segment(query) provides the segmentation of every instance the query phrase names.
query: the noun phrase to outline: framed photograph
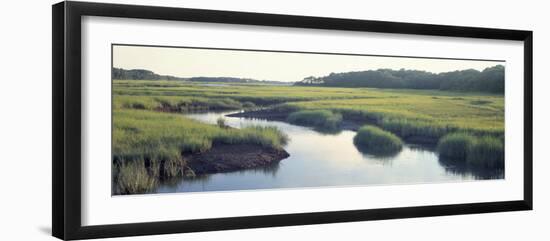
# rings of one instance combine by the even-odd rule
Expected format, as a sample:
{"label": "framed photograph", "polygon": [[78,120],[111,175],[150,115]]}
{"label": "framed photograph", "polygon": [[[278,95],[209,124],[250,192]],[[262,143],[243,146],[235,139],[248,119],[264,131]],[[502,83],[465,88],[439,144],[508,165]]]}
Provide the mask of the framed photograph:
{"label": "framed photograph", "polygon": [[53,236],[63,239],[78,239],[374,220],[524,210],[532,210],[532,31],[527,31],[237,12],[78,2],[55,3],[53,12]]}

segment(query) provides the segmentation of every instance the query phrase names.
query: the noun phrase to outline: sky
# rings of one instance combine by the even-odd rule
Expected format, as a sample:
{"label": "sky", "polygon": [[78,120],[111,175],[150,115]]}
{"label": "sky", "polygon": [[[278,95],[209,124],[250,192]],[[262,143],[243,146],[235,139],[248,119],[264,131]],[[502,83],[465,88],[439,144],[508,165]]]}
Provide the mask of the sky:
{"label": "sky", "polygon": [[435,59],[419,58],[368,56],[338,55],[330,54],[288,53],[275,52],[227,50],[162,47],[131,46],[113,45],[113,67],[128,69],[146,69],[162,75],[171,75],[179,77],[226,77],[249,78],[261,80],[271,80],[287,82],[299,81],[306,77],[311,76],[319,77],[334,73],[354,71],[376,70],[381,68],[396,69],[407,69],[422,70],[436,73],[467,69],[482,70],[489,67],[505,63],[496,61]]}

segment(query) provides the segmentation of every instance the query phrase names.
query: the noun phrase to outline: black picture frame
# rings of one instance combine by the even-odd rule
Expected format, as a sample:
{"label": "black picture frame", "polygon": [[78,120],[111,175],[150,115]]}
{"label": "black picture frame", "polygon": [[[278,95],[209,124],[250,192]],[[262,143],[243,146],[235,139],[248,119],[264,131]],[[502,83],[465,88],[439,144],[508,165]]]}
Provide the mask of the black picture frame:
{"label": "black picture frame", "polygon": [[[52,186],[52,235],[61,239],[81,239],[160,234],[283,226],[404,218],[482,213],[508,211],[533,210],[532,176],[532,112],[533,108],[532,85],[533,48],[532,31],[483,28],[360,20],[239,12],[111,4],[83,2],[61,2],[52,6],[53,25],[52,42],[53,115]],[[524,45],[524,190],[523,199],[497,202],[469,203],[464,204],[340,211],[224,218],[154,222],[120,224],[92,226],[81,226],[81,88],[81,16],[95,16],[219,23],[338,30],[342,30],[437,36],[443,36],[522,41]]]}

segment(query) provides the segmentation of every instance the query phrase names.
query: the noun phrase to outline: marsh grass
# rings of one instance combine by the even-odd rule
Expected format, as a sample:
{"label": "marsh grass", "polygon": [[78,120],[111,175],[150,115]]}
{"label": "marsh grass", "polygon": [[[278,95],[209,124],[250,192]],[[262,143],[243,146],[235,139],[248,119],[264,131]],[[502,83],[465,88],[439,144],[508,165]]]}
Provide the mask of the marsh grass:
{"label": "marsh grass", "polygon": [[[344,120],[350,120],[360,124],[369,124],[378,126],[395,134],[407,141],[430,144],[436,144],[441,137],[454,132],[466,132],[481,135],[502,136],[504,132],[503,109],[502,98],[497,96],[488,96],[484,99],[480,96],[452,98],[441,96],[428,96],[420,95],[412,96],[403,90],[404,96],[397,98],[371,98],[365,99],[331,100],[310,101],[289,103],[282,109],[292,109],[297,112],[302,111],[324,110],[342,114]],[[484,104],[472,105],[472,101],[483,101]]]}
{"label": "marsh grass", "polygon": [[135,109],[148,110],[153,110],[169,112],[190,112],[197,111],[220,110],[233,110],[246,108],[248,109],[255,108],[254,103],[248,102],[243,103],[229,98],[206,98],[196,97],[164,96],[115,96],[115,108]]}
{"label": "marsh grass", "polygon": [[197,83],[169,81],[139,81],[113,80],[114,106],[124,106],[135,109],[160,110],[179,112],[208,110],[250,109],[269,106],[275,111],[290,113],[309,110],[323,110],[342,115],[343,119],[356,121],[362,124],[373,124],[393,132],[404,139],[414,135],[429,138],[436,143],[438,139],[447,134],[462,131],[477,134],[490,134],[494,136],[504,134],[504,101],[502,95],[480,93],[421,90],[353,88],[304,87],[243,84],[229,84],[222,86],[205,86]]}
{"label": "marsh grass", "polygon": [[474,100],[470,101],[470,104],[475,105],[484,105],[492,103],[491,101],[485,100]]}
{"label": "marsh grass", "polygon": [[426,142],[437,142],[437,140],[445,134],[457,129],[458,128],[454,127],[427,120],[411,119],[384,118],[378,122],[379,126],[405,139],[417,137],[425,138]]}
{"label": "marsh grass", "polygon": [[204,111],[250,109],[271,107],[273,111],[288,114],[287,121],[295,124],[315,127],[316,130],[338,130],[343,120],[350,120],[361,125],[368,124],[380,127],[366,126],[360,128],[354,140],[358,149],[378,155],[388,150],[400,150],[403,140],[420,137],[438,144],[439,156],[451,158],[468,165],[487,166],[502,166],[504,157],[504,99],[502,95],[445,91],[310,87],[228,84],[224,86],[206,86],[195,83],[171,81],[135,81],[113,80],[113,180],[123,180],[123,183],[113,185],[113,189],[122,192],[148,192],[155,184],[150,180],[192,173],[181,154],[207,151],[215,144],[251,144],[274,148],[282,148],[288,140],[287,136],[277,128],[252,126],[240,129],[226,128],[226,122],[210,125],[192,120],[176,113]]}
{"label": "marsh grass", "polygon": [[248,126],[241,129],[228,129],[224,132],[221,132],[212,138],[212,142],[216,143],[227,144],[252,144],[270,148],[281,149],[286,145],[289,139],[287,135],[275,127],[267,126]]}
{"label": "marsh grass", "polygon": [[439,154],[442,158],[451,159],[458,161],[466,161],[467,156],[469,148],[475,142],[475,137],[466,133],[453,133],[444,137],[439,141],[437,149]]}
{"label": "marsh grass", "polygon": [[162,159],[152,159],[146,158],[144,161],[145,167],[150,175],[160,180],[164,180],[175,177],[183,176],[184,172],[186,169],[186,162],[181,158],[177,158],[168,160]]}
{"label": "marsh grass", "polygon": [[188,169],[186,161],[182,157],[184,153],[204,152],[210,149],[214,143],[219,144],[249,144],[278,149],[282,149],[288,140],[288,136],[275,127],[249,126],[241,129],[229,128],[223,122],[223,127],[201,123],[177,114],[145,110],[125,109],[115,109],[113,113],[114,122],[113,133],[113,193],[117,194],[140,193],[145,193],[153,189],[157,181],[166,180],[174,177],[185,176],[192,176],[193,170]]}
{"label": "marsh grass", "polygon": [[221,128],[227,128],[228,126],[227,127],[225,118],[221,117],[219,117],[216,121],[217,126]]}
{"label": "marsh grass", "polygon": [[487,167],[491,168],[498,167],[504,167],[504,146],[503,142],[499,139],[491,137],[486,136],[478,138],[470,148],[468,151],[468,157],[467,159],[468,163],[479,166]]}
{"label": "marsh grass", "polygon": [[[420,90],[402,90],[359,88],[340,88],[252,85],[229,84],[225,86],[205,86],[194,83],[167,81],[132,81],[114,80],[114,109],[149,110],[172,112],[187,112],[212,110],[249,109],[270,106],[274,112],[286,113],[288,121],[295,124],[315,127],[317,131],[329,133],[333,130],[337,130],[342,120],[349,120],[361,125],[367,124],[374,125],[391,132],[404,140],[415,143],[436,144],[443,136],[457,132],[463,132],[478,136],[490,136],[502,139],[504,132],[504,104],[502,95],[475,93]],[[185,151],[207,150],[211,144],[212,137],[194,136],[185,142],[177,141]],[[155,152],[166,153],[171,156],[176,154],[171,146]],[[144,130],[132,126],[122,128],[127,133]],[[152,144],[150,149],[165,145]],[[169,133],[166,139],[170,139],[175,134]],[[204,136],[210,136],[210,128]]]}
{"label": "marsh grass", "polygon": [[440,156],[442,158],[481,167],[500,168],[504,166],[504,145],[503,140],[497,137],[489,136],[477,136],[467,133],[453,133],[443,137],[439,142],[437,149]]}
{"label": "marsh grass", "polygon": [[118,165],[115,170],[112,171],[116,174],[113,178],[114,183],[112,192],[116,195],[119,194],[139,194],[152,192],[156,188],[157,184],[157,180],[153,176],[149,174],[144,166],[144,162],[129,162]]}
{"label": "marsh grass", "polygon": [[183,152],[201,152],[210,149],[213,142],[229,144],[253,144],[276,148],[281,148],[289,138],[275,127],[263,127],[251,126],[240,129],[228,128],[221,128],[215,125],[210,125],[189,119],[182,115],[142,110],[114,110],[113,115],[114,120],[113,137],[113,158],[124,161],[129,160],[178,160]]}
{"label": "marsh grass", "polygon": [[291,113],[287,118],[288,122],[295,124],[307,126],[311,126],[323,129],[337,129],[342,121],[342,115],[338,113],[334,113],[330,111],[326,110],[302,110],[304,111],[299,111]]}
{"label": "marsh grass", "polygon": [[[376,90],[380,93],[376,97],[368,98],[340,99],[294,102],[286,104],[299,111],[304,110],[329,110],[335,113],[341,113],[344,119],[376,125],[384,129],[390,128],[398,134],[407,136],[411,133],[440,137],[451,132],[464,131],[479,133],[504,133],[504,105],[502,96],[461,93],[465,96],[457,97],[452,97],[458,93],[430,91],[408,91],[402,90],[389,91]],[[398,98],[390,98],[394,92],[402,93]],[[470,102],[480,103],[481,100],[484,104],[474,105]],[[370,89],[362,89],[366,92],[375,91]]]}
{"label": "marsh grass", "polygon": [[354,138],[354,143],[360,151],[371,154],[378,155],[389,155],[394,154],[398,152],[402,149],[403,143],[400,138],[390,132],[386,131],[374,126],[367,125],[360,128]]}
{"label": "marsh grass", "polygon": [[213,99],[228,98],[238,101],[242,103],[249,102],[259,106],[273,105],[287,102],[313,100],[342,98],[346,99],[351,98],[369,97],[378,93],[361,91],[361,89],[341,88],[309,87],[283,86],[248,84],[238,84],[228,83],[221,86],[205,86],[199,83],[179,81],[159,81],[113,80],[113,94],[116,96],[148,96],[175,97],[173,98],[184,97],[188,98],[192,97]]}

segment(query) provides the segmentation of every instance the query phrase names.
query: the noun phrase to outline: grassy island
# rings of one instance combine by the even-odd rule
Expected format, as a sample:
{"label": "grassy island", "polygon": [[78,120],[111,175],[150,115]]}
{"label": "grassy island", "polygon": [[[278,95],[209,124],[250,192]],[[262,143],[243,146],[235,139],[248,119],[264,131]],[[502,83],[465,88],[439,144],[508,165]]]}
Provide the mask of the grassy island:
{"label": "grassy island", "polygon": [[368,125],[360,128],[354,138],[354,142],[358,149],[366,153],[383,155],[394,154],[402,149],[403,143],[400,138],[393,134],[387,131],[385,131],[377,127]]}

